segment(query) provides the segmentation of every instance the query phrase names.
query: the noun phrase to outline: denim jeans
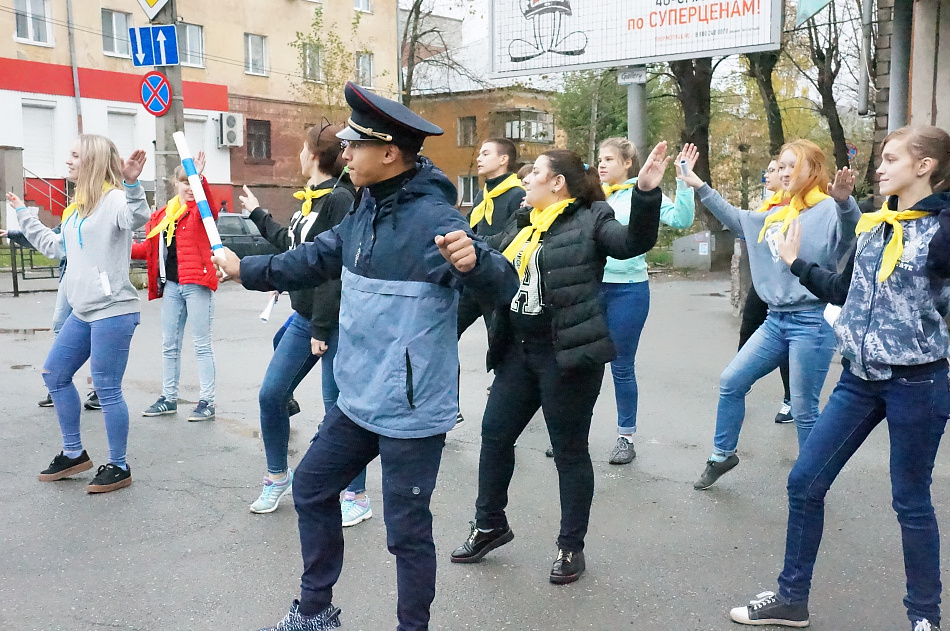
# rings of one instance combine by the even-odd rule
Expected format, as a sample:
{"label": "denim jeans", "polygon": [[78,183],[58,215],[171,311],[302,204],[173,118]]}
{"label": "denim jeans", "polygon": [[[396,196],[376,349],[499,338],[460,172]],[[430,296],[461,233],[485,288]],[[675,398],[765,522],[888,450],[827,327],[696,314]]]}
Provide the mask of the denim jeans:
{"label": "denim jeans", "polygon": [[406,439],[387,438],[357,426],[335,406],[327,413],[322,426],[295,472],[293,494],[298,521],[304,570],[301,580],[301,609],[305,614],[325,609],[332,601],[332,590],[342,571],[344,556],[344,542],[339,495],[348,482],[378,455],[381,461],[384,517],[388,549],[396,558],[398,631],[426,631],[429,627],[430,607],[435,595],[437,561],[432,533],[431,496],[435,486],[445,440],[444,434],[424,438]]}
{"label": "denim jeans", "polygon": [[[72,309],[67,299],[65,288],[62,282],[63,278],[61,274],[60,282],[57,291],[56,301],[52,319],[52,328],[54,336],[58,335],[68,317],[72,313]],[[62,274],[66,273],[63,270]]]}
{"label": "denim jeans", "polygon": [[893,506],[901,529],[907,588],[905,603],[911,622],[923,617],[939,625],[941,595],[939,533],[930,493],[935,457],[950,411],[950,390],[947,365],[943,364],[924,373],[875,382],[864,381],[845,369],[788,478],[789,512],[784,568],[778,579],[780,597],[788,603],[808,600],[814,566],[823,533],[825,495],[841,470],[875,427],[886,417],[890,446],[890,470]]}
{"label": "denim jeans", "polygon": [[611,371],[614,384],[618,418],[618,433],[624,435],[635,434],[637,426],[638,389],[635,372],[635,360],[641,334],[648,315],[650,303],[649,282],[632,283],[602,283],[601,294],[604,305],[611,338],[616,348],[617,356],[611,363]]}
{"label": "denim jeans", "polygon": [[[742,309],[738,348],[741,349],[765,320],[768,314],[768,306],[758,295],[754,287],[750,287],[747,297]],[[779,365],[780,376],[782,380],[785,402],[790,402],[791,396],[789,382],[789,363],[787,358]]]}
{"label": "denim jeans", "polygon": [[69,316],[54,341],[44,366],[43,376],[53,401],[62,432],[64,451],[82,451],[80,431],[81,402],[72,377],[86,361],[90,360],[93,384],[102,406],[110,452],[109,462],[125,467],[130,414],[122,392],[122,381],[127,364],[132,336],[139,321],[139,313],[131,313],[89,322],[82,321],[73,314]]}
{"label": "denim jeans", "polygon": [[[288,469],[287,461],[290,424],[287,404],[295,389],[321,358],[313,355],[311,351],[310,321],[295,312],[281,334],[264,377],[259,395],[261,429],[269,474],[280,474]],[[335,404],[339,393],[333,375],[332,365],[337,346],[337,334],[333,333],[326,342],[329,349],[323,354],[322,389],[325,410],[330,410]]]}
{"label": "denim jeans", "polygon": [[495,370],[495,376],[483,418],[476,511],[476,526],[486,529],[508,526],[505,510],[508,502],[508,490],[515,466],[515,442],[537,410],[542,409],[553,449],[560,495],[561,520],[557,546],[565,551],[582,551],[588,526],[594,489],[594,477],[588,442],[594,404],[600,392],[604,371],[604,366],[564,371],[557,367],[553,345],[549,342],[516,341]]}
{"label": "denim jeans", "polygon": [[833,331],[824,319],[822,310],[811,311],[783,312],[771,311],[764,322],[741,349],[721,375],[716,431],[713,455],[729,456],[735,453],[745,413],[745,396],[757,380],[775,370],[786,356],[789,360],[792,415],[797,425],[799,448],[803,446],[818,416],[819,398],[835,347]]}
{"label": "denim jeans", "polygon": [[162,394],[167,400],[176,401],[179,395],[179,384],[181,363],[180,358],[186,320],[190,323],[196,355],[200,388],[199,399],[214,405],[215,399],[215,367],[211,336],[211,330],[214,312],[214,292],[206,286],[195,284],[180,284],[169,280],[165,285],[162,301],[163,373],[163,387]]}

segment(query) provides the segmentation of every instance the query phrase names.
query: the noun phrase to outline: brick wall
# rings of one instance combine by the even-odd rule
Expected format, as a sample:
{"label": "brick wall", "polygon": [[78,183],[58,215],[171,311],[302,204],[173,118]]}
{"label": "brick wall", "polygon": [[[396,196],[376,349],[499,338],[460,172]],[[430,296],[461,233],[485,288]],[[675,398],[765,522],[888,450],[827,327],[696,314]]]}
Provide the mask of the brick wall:
{"label": "brick wall", "polygon": [[879,146],[886,136],[888,127],[888,114],[891,50],[891,39],[893,31],[893,10],[895,0],[877,0],[878,16],[876,47],[876,89],[875,110],[876,114],[875,125],[875,145]]}

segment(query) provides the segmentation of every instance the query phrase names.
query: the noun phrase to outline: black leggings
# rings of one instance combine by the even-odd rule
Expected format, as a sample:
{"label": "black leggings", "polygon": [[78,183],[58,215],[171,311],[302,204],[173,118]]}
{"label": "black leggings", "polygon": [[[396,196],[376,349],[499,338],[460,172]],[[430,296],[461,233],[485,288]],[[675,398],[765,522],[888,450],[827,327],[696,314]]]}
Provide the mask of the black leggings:
{"label": "black leggings", "polygon": [[[768,314],[768,306],[758,295],[753,285],[749,291],[742,312],[742,318],[740,328],[738,349],[741,349],[748,340],[765,320]],[[789,384],[789,363],[787,357],[779,366],[784,389],[784,399],[787,403],[791,398]]]}

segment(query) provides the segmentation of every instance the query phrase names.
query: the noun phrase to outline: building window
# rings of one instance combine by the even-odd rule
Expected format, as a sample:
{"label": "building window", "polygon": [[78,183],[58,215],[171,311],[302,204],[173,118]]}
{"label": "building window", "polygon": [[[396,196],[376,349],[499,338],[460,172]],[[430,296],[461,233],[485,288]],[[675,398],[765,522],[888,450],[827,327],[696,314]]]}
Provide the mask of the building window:
{"label": "building window", "polygon": [[459,202],[459,206],[472,206],[476,194],[478,190],[478,175],[469,175],[467,176],[459,176],[458,180]]}
{"label": "building window", "polygon": [[125,57],[130,57],[129,29],[131,24],[131,14],[107,9],[101,9],[101,18],[103,49],[104,54]]}
{"label": "building window", "polygon": [[368,87],[373,87],[374,83],[373,66],[373,54],[366,52],[360,52],[355,55],[356,64],[355,81],[358,85]]}
{"label": "building window", "polygon": [[554,139],[553,126],[553,120],[551,114],[545,112],[530,110],[517,110],[504,113],[504,136],[509,139],[541,143],[553,143]]}
{"label": "building window", "polygon": [[185,23],[177,23],[176,28],[177,32],[180,61],[181,65],[200,67],[204,67],[204,57],[203,26]]}
{"label": "building window", "polygon": [[372,9],[371,0],[354,0],[354,9],[363,12],[371,12]]}
{"label": "building window", "polygon": [[246,135],[247,157],[250,160],[270,160],[271,156],[271,121],[255,120],[248,119],[247,124]]}
{"label": "building window", "polygon": [[476,125],[476,116],[467,116],[465,117],[459,117],[457,121],[457,142],[459,147],[468,146],[474,146],[477,138]]}
{"label": "building window", "polygon": [[316,82],[323,82],[322,63],[319,45],[312,43],[304,43],[301,50],[303,78],[305,81]]}
{"label": "building window", "polygon": [[245,33],[245,72],[248,74],[267,76],[268,71],[266,59],[266,37],[261,35],[251,34]]}
{"label": "building window", "polygon": [[14,0],[14,6],[16,29],[16,38],[21,41],[35,44],[52,45],[52,30],[50,20],[50,10],[48,0]]}

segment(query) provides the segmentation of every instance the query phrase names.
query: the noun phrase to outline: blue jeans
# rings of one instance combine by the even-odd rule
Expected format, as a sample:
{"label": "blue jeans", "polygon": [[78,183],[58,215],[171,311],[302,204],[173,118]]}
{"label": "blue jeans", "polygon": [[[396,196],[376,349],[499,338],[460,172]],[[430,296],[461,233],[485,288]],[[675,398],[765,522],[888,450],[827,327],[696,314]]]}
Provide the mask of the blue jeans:
{"label": "blue jeans", "polygon": [[785,358],[789,359],[790,373],[791,407],[797,428],[799,448],[803,446],[818,416],[819,398],[835,347],[834,332],[824,319],[822,310],[811,311],[783,312],[770,311],[765,321],[739,351],[722,374],[720,380],[720,394],[713,454],[727,457],[735,453],[745,413],[745,397],[755,382],[776,369]]}
{"label": "blue jeans", "polygon": [[344,542],[339,495],[348,481],[378,455],[381,461],[384,516],[388,551],[396,557],[398,631],[426,631],[429,627],[430,607],[435,595],[437,561],[433,539],[430,500],[435,486],[445,440],[444,434],[424,438],[406,439],[387,438],[357,426],[335,406],[327,414],[321,427],[295,472],[293,494],[298,521],[304,570],[301,579],[301,610],[306,614],[323,610],[331,603],[332,590],[342,571],[344,556]]}
{"label": "blue jeans", "polygon": [[635,372],[635,360],[641,334],[647,318],[650,302],[649,282],[636,283],[603,283],[601,289],[610,335],[617,352],[617,357],[611,363],[611,372],[614,384],[618,418],[618,433],[624,435],[636,433],[637,424],[638,390]]}
{"label": "blue jeans", "polygon": [[845,370],[790,474],[788,481],[789,513],[784,568],[778,579],[780,596],[786,603],[808,601],[814,566],[823,533],[825,495],[841,470],[875,427],[886,417],[890,444],[890,471],[894,509],[901,529],[907,589],[904,601],[911,622],[924,617],[936,625],[940,622],[941,581],[938,527],[931,500],[930,488],[936,454],[950,411],[950,389],[946,361],[940,366],[919,374],[874,382],[862,380]]}
{"label": "blue jeans", "polygon": [[[262,382],[259,397],[261,429],[268,469],[270,474],[280,474],[288,469],[287,463],[290,423],[287,404],[297,386],[321,358],[313,355],[311,351],[310,321],[295,312],[280,336]],[[333,377],[332,365],[337,346],[337,334],[333,333],[327,341],[328,350],[323,354],[322,389],[325,410],[330,410],[335,405],[339,392]]]}
{"label": "blue jeans", "polygon": [[186,320],[190,322],[196,355],[200,388],[199,399],[214,405],[215,399],[215,370],[214,357],[211,339],[211,330],[214,312],[214,292],[206,286],[195,284],[180,284],[169,280],[164,287],[161,316],[163,343],[162,349],[163,361],[163,385],[162,396],[171,401],[177,401],[179,393],[180,361],[184,330]]}
{"label": "blue jeans", "polygon": [[73,314],[69,316],[54,341],[44,366],[43,376],[53,401],[62,432],[64,451],[78,451],[83,449],[80,434],[81,401],[72,380],[74,375],[85,362],[90,360],[93,384],[102,406],[110,452],[110,462],[125,467],[129,420],[128,408],[124,399],[121,386],[128,360],[130,343],[135,329],[139,322],[139,312],[88,322],[82,321]]}

